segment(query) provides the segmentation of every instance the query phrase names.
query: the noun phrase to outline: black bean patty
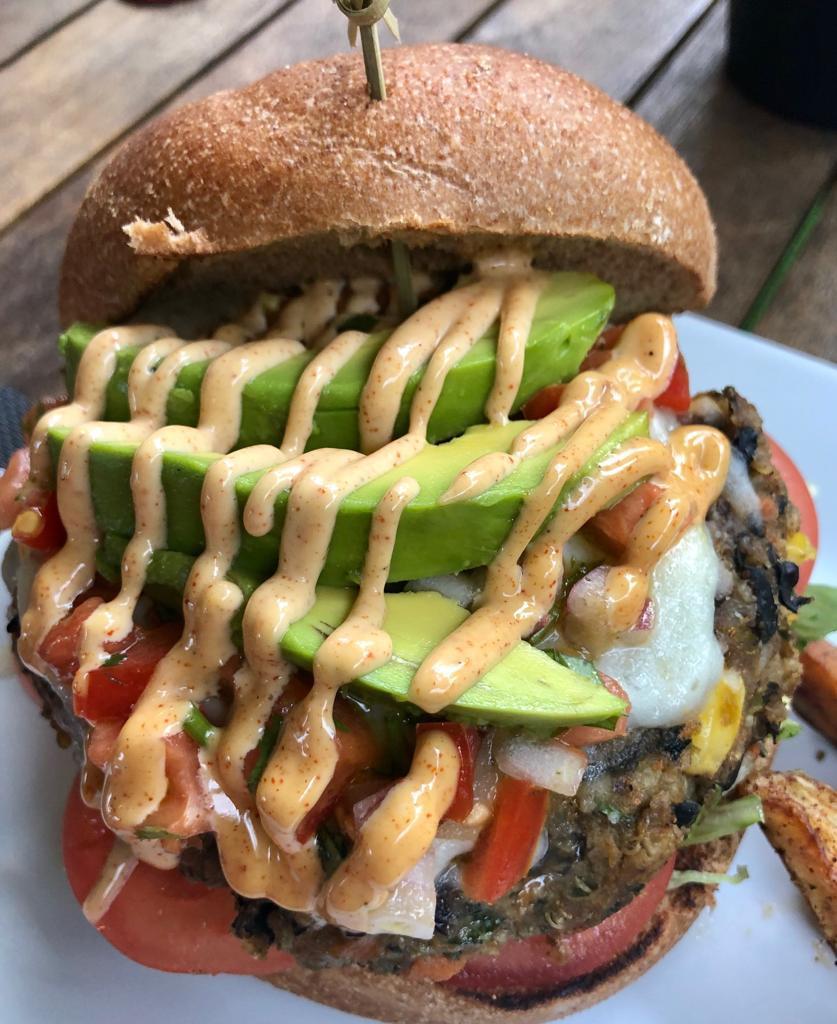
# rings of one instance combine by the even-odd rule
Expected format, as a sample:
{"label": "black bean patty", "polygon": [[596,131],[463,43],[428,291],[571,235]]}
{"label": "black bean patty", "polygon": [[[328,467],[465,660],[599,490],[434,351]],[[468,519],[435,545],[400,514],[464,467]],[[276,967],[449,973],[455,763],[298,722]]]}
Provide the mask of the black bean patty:
{"label": "black bean patty", "polygon": [[723,431],[733,444],[734,458],[743,460],[762,508],[759,516],[744,513],[725,493],[710,510],[707,523],[723,568],[722,583],[716,605],[715,627],[728,667],[741,673],[746,685],[745,712],[737,741],[714,779],[696,778],[682,771],[681,761],[690,744],[686,729],[638,729],[623,738],[590,749],[590,767],[575,798],[551,796],[547,853],[523,882],[492,907],[468,901],[458,886],[455,868],[439,879],[435,937],[429,941],[389,936],[353,936],[288,913],[265,901],[240,900],[234,931],[258,949],[275,944],[293,953],[305,967],[320,967],[362,962],[377,971],[404,971],[418,957],[429,955],[458,956],[481,944],[487,951],[509,938],[576,930],[594,925],[629,901],[672,855],[710,792],[733,783],[746,752],[777,734],[799,674],[796,650],[789,630],[788,611],[795,609],[796,566],[784,560],[786,538],[798,528],[798,515],[772,462],[760,417],[753,406],[731,388],[697,396],[685,421],[708,423]]}

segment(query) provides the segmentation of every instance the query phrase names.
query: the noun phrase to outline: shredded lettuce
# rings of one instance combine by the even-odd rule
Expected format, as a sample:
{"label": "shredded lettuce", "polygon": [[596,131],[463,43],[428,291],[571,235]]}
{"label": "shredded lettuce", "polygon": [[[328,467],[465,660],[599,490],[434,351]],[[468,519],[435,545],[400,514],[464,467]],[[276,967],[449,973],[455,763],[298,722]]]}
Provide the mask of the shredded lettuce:
{"label": "shredded lettuce", "polygon": [[756,795],[749,795],[736,800],[713,804],[707,803],[701,811],[683,843],[686,846],[709,842],[740,831],[753,824],[762,823],[764,819],[761,799]]}
{"label": "shredded lettuce", "polygon": [[801,730],[800,724],[790,719],[785,719],[782,723],[777,738],[779,742],[791,739],[798,735]]}
{"label": "shredded lettuce", "polygon": [[694,884],[705,885],[713,885],[724,883],[739,884],[749,878],[749,873],[746,865],[739,865],[734,875],[693,870],[673,871],[672,875],[667,887],[668,892],[684,885]]}
{"label": "shredded lettuce", "polygon": [[792,627],[800,647],[804,647],[809,642],[825,638],[828,634],[837,630],[837,586],[811,585],[806,589],[806,596],[811,598],[811,602],[801,607],[792,623]]}

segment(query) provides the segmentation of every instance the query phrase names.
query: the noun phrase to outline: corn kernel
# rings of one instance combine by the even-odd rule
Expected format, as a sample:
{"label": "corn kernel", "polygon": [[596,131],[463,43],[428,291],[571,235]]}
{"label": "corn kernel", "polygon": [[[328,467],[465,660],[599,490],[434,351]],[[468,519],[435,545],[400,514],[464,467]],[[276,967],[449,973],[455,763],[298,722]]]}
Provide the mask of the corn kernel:
{"label": "corn kernel", "polygon": [[745,692],[744,682],[740,674],[726,669],[699,714],[698,727],[691,737],[691,754],[687,771],[696,775],[715,775],[731,749],[739,730],[742,716]]}
{"label": "corn kernel", "polygon": [[801,531],[797,531],[788,538],[786,554],[788,559],[799,565],[807,561],[814,559],[816,555],[816,550],[805,533]]}

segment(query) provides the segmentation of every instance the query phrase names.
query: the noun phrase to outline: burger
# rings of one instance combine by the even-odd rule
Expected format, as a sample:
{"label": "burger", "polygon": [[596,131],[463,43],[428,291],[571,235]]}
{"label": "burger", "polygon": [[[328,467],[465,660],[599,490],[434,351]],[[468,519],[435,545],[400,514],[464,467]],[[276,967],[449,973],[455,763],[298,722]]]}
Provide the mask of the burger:
{"label": "burger", "polygon": [[131,137],[92,184],[69,234],[60,283],[68,400],[46,403],[3,479],[3,510],[16,542],[7,560],[16,652],[54,726],[72,741],[82,768],[63,822],[68,879],[89,920],[126,956],[164,971],[252,974],[316,1001],[389,1021],[542,1021],[572,1012],[617,991],[661,957],[693,922],[731,862],[741,830],[760,817],[758,796],[737,796],[735,782],[771,757],[798,674],[787,614],[797,608],[798,515],[774,466],[757,410],[732,389],[693,395],[670,313],[705,306],[715,290],[716,238],[704,195],[684,163],[647,124],[574,75],[524,56],[478,45],[404,46],[383,55],[389,98],[370,103],[360,61],[350,55],[302,64],[174,111]]}

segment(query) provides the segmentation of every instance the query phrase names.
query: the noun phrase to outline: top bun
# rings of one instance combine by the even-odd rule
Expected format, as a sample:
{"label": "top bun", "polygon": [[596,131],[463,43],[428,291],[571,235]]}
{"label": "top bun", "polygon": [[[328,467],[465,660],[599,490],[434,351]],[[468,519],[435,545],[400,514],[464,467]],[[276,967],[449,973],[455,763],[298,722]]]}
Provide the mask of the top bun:
{"label": "top bun", "polygon": [[61,320],[113,321],[131,315],[152,292],[183,301],[234,282],[238,291],[300,283],[322,273],[387,272],[389,261],[381,242],[401,238],[413,249],[416,264],[459,268],[479,253],[508,242],[529,249],[540,267],[588,270],[615,285],[620,316],[653,308],[666,313],[705,305],[714,293],[716,266],[715,232],[704,195],[682,159],[647,123],[577,76],[533,58],[485,46],[449,44],[393,47],[382,54],[389,98],[384,102],[369,101],[361,56],[353,52],[282,69],[241,90],[222,92],[182,107],[150,124],[126,141],[89,189],[70,232],[61,275]]}

